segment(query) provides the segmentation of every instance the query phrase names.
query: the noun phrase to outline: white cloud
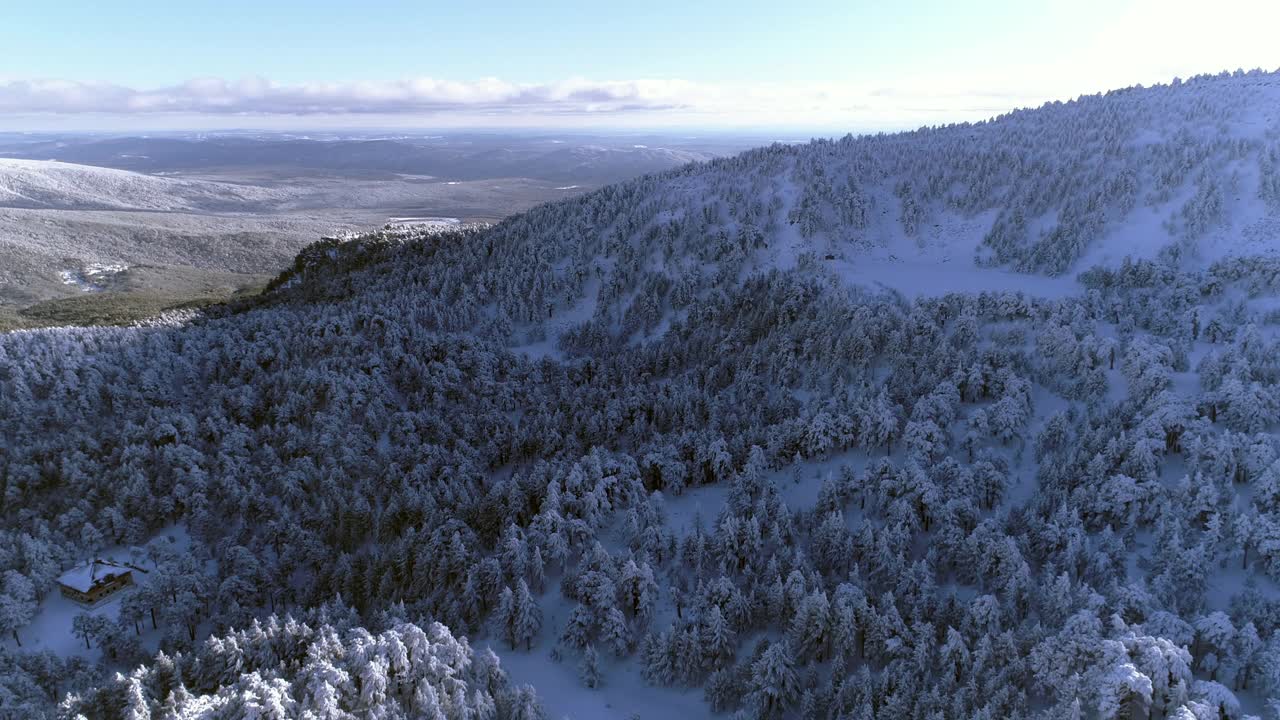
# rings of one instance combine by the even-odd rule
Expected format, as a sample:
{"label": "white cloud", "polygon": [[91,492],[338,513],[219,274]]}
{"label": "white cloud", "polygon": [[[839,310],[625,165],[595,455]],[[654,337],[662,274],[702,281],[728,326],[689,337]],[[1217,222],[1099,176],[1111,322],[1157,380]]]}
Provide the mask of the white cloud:
{"label": "white cloud", "polygon": [[515,84],[492,78],[471,82],[418,78],[387,82],[278,84],[262,78],[255,77],[234,81],[217,78],[196,78],[175,86],[153,89],[138,89],[115,84],[52,80],[11,80],[0,84],[0,113],[142,113],[285,114],[289,115],[434,113],[454,111],[532,113],[610,112],[678,109],[688,94],[688,84],[675,81],[592,82],[578,79],[549,84]]}
{"label": "white cloud", "polygon": [[[1011,110],[1139,82],[1168,81],[1182,66],[1162,77],[1163,66],[1129,61],[1125,70],[1107,69],[1107,59],[1135,55],[1154,40],[1127,40],[1105,30],[1088,42],[1089,52],[1053,67],[1014,64],[996,77],[980,79],[951,68],[938,68],[924,75],[896,77],[888,86],[850,83],[702,83],[673,79],[599,81],[577,78],[542,84],[519,84],[491,77],[469,82],[420,77],[391,81],[325,82],[281,84],[257,76],[240,79],[198,78],[168,87],[146,89],[108,83],[0,78],[0,126],[16,129],[231,127],[439,126],[621,126],[792,127],[835,132],[906,128],[987,118]],[[1181,38],[1180,28],[1160,23],[1162,43]],[[1089,85],[1075,68],[1101,85]],[[1140,21],[1130,14],[1125,21],[1130,27]]]}
{"label": "white cloud", "polygon": [[714,125],[897,126],[983,117],[1015,106],[1017,98],[1003,97],[996,101],[987,95],[948,90],[937,93],[901,92],[827,84],[715,84],[653,79],[598,81],[576,78],[548,84],[517,84],[493,78],[464,82],[424,77],[385,82],[279,84],[257,76],[234,81],[218,78],[198,78],[164,88],[142,89],[107,83],[12,79],[0,82],[0,114],[11,117],[102,115],[127,118],[140,116],[199,117],[225,120],[238,117],[271,118],[414,118],[448,123],[499,124],[503,122],[579,124],[604,120],[652,124],[693,123]]}

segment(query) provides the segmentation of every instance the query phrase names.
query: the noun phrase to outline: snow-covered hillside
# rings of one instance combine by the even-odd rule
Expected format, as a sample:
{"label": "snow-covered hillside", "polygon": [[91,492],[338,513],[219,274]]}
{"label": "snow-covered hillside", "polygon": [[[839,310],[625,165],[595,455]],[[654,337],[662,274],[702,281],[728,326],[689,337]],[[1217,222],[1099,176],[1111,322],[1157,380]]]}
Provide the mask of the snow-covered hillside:
{"label": "snow-covered hillside", "polygon": [[1166,86],[1127,89],[1003,115],[987,122],[794,145],[777,145],[612,186],[572,202],[544,207],[509,222],[503,240],[538,258],[572,258],[559,280],[602,257],[634,273],[659,272],[675,277],[691,266],[713,262],[745,269],[788,268],[807,252],[826,262],[845,262],[891,276],[914,263],[943,264],[965,271],[977,266],[1051,275],[1071,274],[1097,263],[1117,264],[1123,257],[1154,258],[1164,253],[1187,267],[1203,267],[1222,257],[1276,252],[1280,218],[1280,75],[1255,72],[1199,78]]}

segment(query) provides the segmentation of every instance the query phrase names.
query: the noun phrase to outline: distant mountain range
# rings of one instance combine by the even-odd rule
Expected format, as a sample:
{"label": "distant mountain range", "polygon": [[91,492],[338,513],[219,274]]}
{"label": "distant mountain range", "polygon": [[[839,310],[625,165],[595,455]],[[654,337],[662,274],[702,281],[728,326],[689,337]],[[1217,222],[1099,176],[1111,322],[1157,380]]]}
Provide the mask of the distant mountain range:
{"label": "distant mountain range", "polygon": [[502,177],[518,177],[595,186],[731,153],[750,146],[751,139],[736,137],[678,140],[646,137],[572,137],[568,139],[498,135],[475,135],[419,138],[319,139],[271,136],[256,137],[220,136],[197,138],[144,137],[69,137],[0,139],[0,156],[60,161],[152,173],[254,168],[316,173],[429,175],[445,180],[471,180]]}

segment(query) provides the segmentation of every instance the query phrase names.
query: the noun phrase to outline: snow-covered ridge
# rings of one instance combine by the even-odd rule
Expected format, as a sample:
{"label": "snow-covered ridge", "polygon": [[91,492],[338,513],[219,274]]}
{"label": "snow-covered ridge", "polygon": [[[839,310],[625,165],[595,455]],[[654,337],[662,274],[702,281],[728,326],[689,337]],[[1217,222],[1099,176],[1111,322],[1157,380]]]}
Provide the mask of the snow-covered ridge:
{"label": "snow-covered ridge", "polygon": [[128,171],[47,161],[0,158],[0,207],[40,209],[105,209],[157,211],[243,209],[247,206],[284,200],[288,195],[276,190],[249,185],[153,176]]}
{"label": "snow-covered ridge", "polygon": [[652,257],[658,244],[736,244],[754,265],[784,266],[800,252],[882,262],[949,262],[1052,275],[1068,274],[1099,262],[1114,264],[1126,256],[1154,257],[1164,252],[1202,265],[1224,256],[1270,251],[1277,238],[1257,231],[1273,228],[1280,209],[1280,75],[1256,72],[1204,77],[1150,88],[1132,88],[1005,114],[986,122],[924,129],[912,132],[815,141],[801,146],[779,144],[613,186],[576,201],[541,209],[512,223],[539,245],[556,238],[539,236],[541,229],[558,223],[593,227],[592,238],[627,239],[638,253]]}

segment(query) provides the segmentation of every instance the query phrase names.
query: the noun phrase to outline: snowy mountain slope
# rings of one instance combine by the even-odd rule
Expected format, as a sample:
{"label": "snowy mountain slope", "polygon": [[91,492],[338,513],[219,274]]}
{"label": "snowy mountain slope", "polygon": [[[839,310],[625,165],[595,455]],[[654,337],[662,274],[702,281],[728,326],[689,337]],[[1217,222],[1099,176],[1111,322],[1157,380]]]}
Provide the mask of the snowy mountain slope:
{"label": "snowy mountain slope", "polygon": [[128,171],[57,162],[0,158],[0,207],[35,209],[94,209],[172,211],[179,210],[244,210],[285,200],[290,196],[280,191],[255,186],[151,176]]}
{"label": "snowy mountain slope", "polygon": [[1125,254],[1151,258],[1164,248],[1206,261],[1248,249],[1247,228],[1261,228],[1280,211],[1280,74],[1251,73],[1224,77],[1204,77],[1173,86],[1128,89],[1008,114],[987,122],[762,149],[628,184],[613,191],[613,229],[623,222],[633,243],[641,232],[736,237],[763,234],[766,245],[793,245],[797,250],[858,257],[941,260],[1007,267],[1024,272],[1059,274],[1080,268],[1081,259],[1117,259]]}

